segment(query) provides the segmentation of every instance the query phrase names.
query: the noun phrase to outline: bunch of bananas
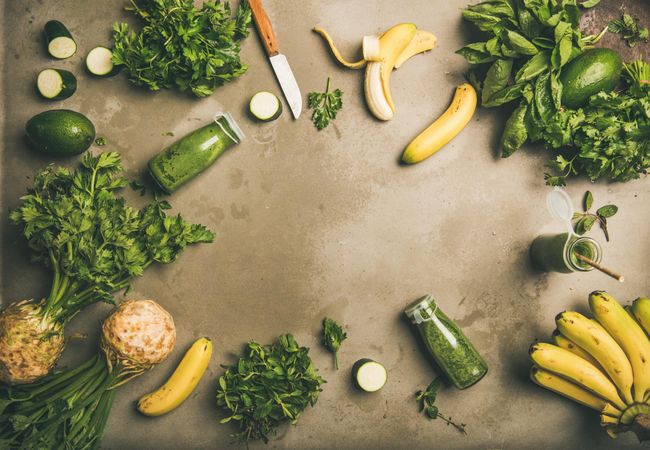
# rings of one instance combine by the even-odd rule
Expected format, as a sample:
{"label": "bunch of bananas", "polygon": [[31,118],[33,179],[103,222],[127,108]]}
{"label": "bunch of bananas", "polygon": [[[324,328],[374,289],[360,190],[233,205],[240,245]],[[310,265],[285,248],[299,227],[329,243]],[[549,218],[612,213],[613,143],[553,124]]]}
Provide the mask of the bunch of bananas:
{"label": "bunch of bananas", "polygon": [[650,435],[650,298],[638,298],[627,311],[613,298],[603,291],[596,291],[589,295],[589,307],[595,319],[589,318],[577,312],[567,311],[560,313],[556,318],[557,328],[553,334],[554,344],[536,343],[531,345],[529,353],[534,365],[531,370],[531,378],[536,384],[600,412],[601,424],[612,438],[623,431],[635,431],[642,441]]}

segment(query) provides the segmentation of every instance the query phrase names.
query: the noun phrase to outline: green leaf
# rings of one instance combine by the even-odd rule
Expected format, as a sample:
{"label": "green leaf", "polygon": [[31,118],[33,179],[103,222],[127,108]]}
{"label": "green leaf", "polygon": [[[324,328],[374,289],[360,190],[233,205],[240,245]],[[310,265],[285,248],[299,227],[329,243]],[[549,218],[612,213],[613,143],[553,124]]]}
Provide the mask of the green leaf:
{"label": "green leaf", "polygon": [[603,218],[609,218],[615,215],[618,211],[618,207],[615,205],[610,204],[599,208],[596,213],[597,213],[597,215]]}
{"label": "green leaf", "polygon": [[509,81],[513,63],[512,59],[497,59],[490,67],[483,82],[482,97],[482,104],[488,103],[491,96],[495,93],[505,88]]}
{"label": "green leaf", "polygon": [[330,93],[330,79],[328,77],[326,91],[323,93],[312,92],[308,94],[308,104],[309,108],[314,110],[312,114],[312,120],[314,124],[319,131],[327,127],[336,117],[338,112],[343,107],[342,98],[343,93],[339,88]]}
{"label": "green leaf", "polygon": [[586,191],[583,204],[584,206],[584,210],[585,212],[589,211],[591,207],[593,204],[593,195],[590,191]]}
{"label": "green leaf", "polygon": [[522,55],[535,55],[538,51],[537,47],[531,42],[523,36],[517,32],[512,30],[507,29],[506,32],[505,39],[513,50]]}
{"label": "green leaf", "polygon": [[580,3],[581,6],[585,8],[591,8],[599,4],[601,0],[588,0]]}
{"label": "green leaf", "polygon": [[519,83],[507,87],[498,91],[491,95],[489,101],[481,105],[487,107],[493,107],[500,106],[504,104],[508,103],[522,96],[527,83]]}
{"label": "green leaf", "polygon": [[598,219],[597,217],[590,215],[582,219],[583,224],[582,225],[584,231],[579,234],[585,234],[583,233],[589,231],[590,231],[594,224]]}
{"label": "green leaf", "polygon": [[528,106],[522,101],[519,106],[515,109],[507,121],[502,135],[500,144],[502,149],[502,157],[506,158],[510,156],[524,144],[528,137],[527,129],[525,123],[525,117]]}
{"label": "green leaf", "polygon": [[519,83],[520,82],[533,80],[539,75],[549,69],[550,65],[550,60],[548,52],[539,52],[531,58],[520,68],[515,77],[515,82]]}

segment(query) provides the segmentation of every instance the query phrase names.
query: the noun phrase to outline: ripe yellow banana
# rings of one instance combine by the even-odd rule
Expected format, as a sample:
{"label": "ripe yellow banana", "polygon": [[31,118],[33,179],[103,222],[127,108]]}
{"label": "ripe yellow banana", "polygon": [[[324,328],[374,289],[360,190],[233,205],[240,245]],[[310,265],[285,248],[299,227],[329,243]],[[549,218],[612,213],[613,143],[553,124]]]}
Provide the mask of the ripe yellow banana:
{"label": "ripe yellow banana", "polygon": [[600,369],[598,362],[588,353],[582,349],[570,340],[564,336],[556,328],[552,335],[552,339],[555,345],[570,351],[580,357],[584,359]]}
{"label": "ripe yellow banana", "polygon": [[590,363],[569,351],[551,344],[543,343],[537,343],[530,346],[529,353],[531,358],[536,365],[546,370],[561,376],[588,390],[606,400],[610,402],[619,409],[625,409],[626,405],[621,399],[614,384],[598,369]]}
{"label": "ripe yellow banana", "polygon": [[538,385],[570,399],[587,407],[591,408],[600,412],[609,404],[606,401],[588,391],[565,379],[553,373],[536,366],[532,366],[530,374],[531,378]]}
{"label": "ripe yellow banana", "polygon": [[631,364],[623,350],[604,328],[596,322],[577,312],[567,311],[556,316],[556,326],[561,333],[595,358],[618,388],[627,405],[633,403],[633,399],[631,391],[634,379]]}
{"label": "ripe yellow banana", "polygon": [[632,304],[631,311],[634,316],[641,325],[647,334],[650,336],[650,298],[637,298]]}
{"label": "ripe yellow banana", "polygon": [[381,120],[388,120],[392,119],[395,109],[390,90],[390,77],[398,58],[404,51],[417,32],[416,25],[409,23],[395,25],[380,36],[379,42],[381,62],[369,62],[366,69],[364,89],[367,103],[372,115]]}
{"label": "ripe yellow banana", "polygon": [[142,414],[149,416],[158,416],[169,412],[179,406],[193,391],[202,377],[209,364],[212,352],[212,344],[209,338],[204,337],[195,341],[187,352],[174,372],[168,380],[158,389],[140,398],[137,407]]}
{"label": "ripe yellow banana", "polygon": [[620,346],[628,357],[632,367],[634,379],[634,401],[643,402],[647,391],[650,387],[650,341],[640,326],[616,300],[606,293],[601,291],[595,291],[589,295],[589,305],[594,316]]}
{"label": "ripe yellow banana", "polygon": [[399,68],[406,61],[417,54],[431,50],[436,46],[437,42],[436,36],[429,32],[424,30],[417,30],[414,37],[407,46],[404,51],[400,54],[395,63],[395,69]]}
{"label": "ripe yellow banana", "polygon": [[436,120],[410,143],[405,150],[402,156],[402,162],[409,164],[414,164],[420,162],[434,154],[461,132],[464,127],[469,123],[475,111],[477,103],[477,95],[475,90],[469,83],[464,83],[457,87],[451,103],[448,109]]}

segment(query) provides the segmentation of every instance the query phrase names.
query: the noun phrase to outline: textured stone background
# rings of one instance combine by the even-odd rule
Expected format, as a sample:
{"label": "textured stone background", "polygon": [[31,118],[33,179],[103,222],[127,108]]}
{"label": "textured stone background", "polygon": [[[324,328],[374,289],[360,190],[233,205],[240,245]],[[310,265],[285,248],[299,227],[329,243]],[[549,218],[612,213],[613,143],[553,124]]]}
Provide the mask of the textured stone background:
{"label": "textured stone background", "polygon": [[[215,111],[231,110],[249,138],[219,161],[209,172],[172,196],[171,203],[189,219],[206,224],[218,232],[216,243],[189,249],[173,266],[152,268],[134,283],[130,298],[154,298],[173,314],[178,328],[178,344],[174,355],[157,369],[120,389],[108,425],[104,448],[228,448],[233,442],[212,400],[221,363],[233,361],[234,353],[250,338],[264,343],[289,330],[308,347],[320,372],[328,381],[316,407],[305,412],[296,428],[288,428],[266,447],[257,443],[250,448],[532,448],[637,448],[633,435],[611,441],[599,427],[597,414],[534,386],[528,379],[527,347],[532,340],[549,338],[555,314],[566,308],[585,309],[588,292],[604,288],[625,302],[650,291],[647,261],[649,250],[650,187],[647,178],[621,185],[574,180],[567,189],[577,205],[586,189],[593,190],[597,203],[616,202],[621,210],[611,221],[612,243],[604,243],[605,262],[627,275],[623,286],[598,273],[565,275],[537,273],[530,268],[527,253],[530,242],[539,232],[561,230],[544,208],[543,164],[549,155],[538,147],[501,161],[495,148],[505,117],[494,111],[479,110],[470,126],[440,153],[420,165],[404,168],[396,163],[403,147],[447,107],[455,85],[462,82],[466,63],[452,52],[469,40],[469,27],[461,23],[460,10],[466,1],[267,0],[266,6],[304,94],[324,88],[328,74],[345,93],[345,105],[334,125],[319,134],[305,115],[295,123],[287,111],[278,121],[263,125],[251,122],[244,113],[247,101],[256,90],[279,90],[255,34],[244,43],[242,54],[251,71],[202,101],[173,92],[150,93],[132,87],[123,75],[107,80],[91,79],[82,68],[84,54],[93,46],[110,44],[111,23],[125,18],[121,1],[3,1],[1,61],[3,119],[2,138],[2,302],[44,295],[49,278],[44,270],[28,263],[25,245],[7,221],[7,212],[16,206],[34,171],[52,161],[27,149],[23,139],[24,122],[45,108],[70,108],[88,115],[108,142],[106,149],[121,151],[129,177],[142,175],[147,160],[175,139],[209,121]],[[438,395],[441,411],[467,424],[468,436],[419,415],[412,395],[436,375],[418,347],[418,339],[400,313],[410,300],[429,291],[462,327],[487,359],[491,371],[481,383],[463,392],[448,388]],[[381,124],[370,117],[363,102],[362,73],[343,70],[334,63],[320,39],[309,31],[316,24],[327,28],[346,55],[355,52],[363,34],[377,33],[400,21],[411,21],[439,36],[438,48],[409,62],[392,76],[397,109],[394,121]],[[137,415],[133,401],[165,380],[191,341],[202,334],[213,338],[216,350],[211,366],[192,398],[181,408],[156,420]],[[48,66],[64,67],[78,74],[79,91],[64,102],[45,103],[32,89],[37,71]],[[69,26],[80,48],[72,59],[56,63],[46,57],[40,33],[45,20],[57,17]],[[348,369],[360,357],[373,357],[387,366],[390,380],[381,393],[366,396],[352,389]],[[110,308],[98,304],[81,314],[67,329],[89,333],[88,342],[70,342],[63,363],[74,364],[94,352],[99,322]],[[599,30],[625,6],[650,24],[650,8],[645,1],[605,0],[583,19],[588,30]],[[326,314],[344,323],[350,336],[340,352],[341,371],[333,371],[331,355],[319,345],[320,322]],[[627,58],[649,54],[648,44],[627,51],[616,36],[608,36],[602,43],[620,48]],[[143,201],[130,191],[125,194],[138,203]]]}

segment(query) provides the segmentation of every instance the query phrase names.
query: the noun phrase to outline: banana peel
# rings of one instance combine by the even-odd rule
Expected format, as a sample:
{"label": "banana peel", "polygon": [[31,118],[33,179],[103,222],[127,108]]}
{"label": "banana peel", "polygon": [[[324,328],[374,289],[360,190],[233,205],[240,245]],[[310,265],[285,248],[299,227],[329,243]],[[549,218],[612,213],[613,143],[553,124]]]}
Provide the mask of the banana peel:
{"label": "banana peel", "polygon": [[428,31],[420,30],[412,23],[401,23],[392,27],[377,38],[376,36],[365,36],[362,43],[363,59],[353,62],[347,60],[336,47],[332,39],[324,29],[317,27],[312,30],[325,39],[333,55],[341,65],[353,69],[366,68],[364,87],[366,100],[369,110],[377,119],[386,121],[392,119],[395,111],[395,107],[390,88],[390,80],[392,72],[413,56],[433,49],[437,41],[436,37]]}

